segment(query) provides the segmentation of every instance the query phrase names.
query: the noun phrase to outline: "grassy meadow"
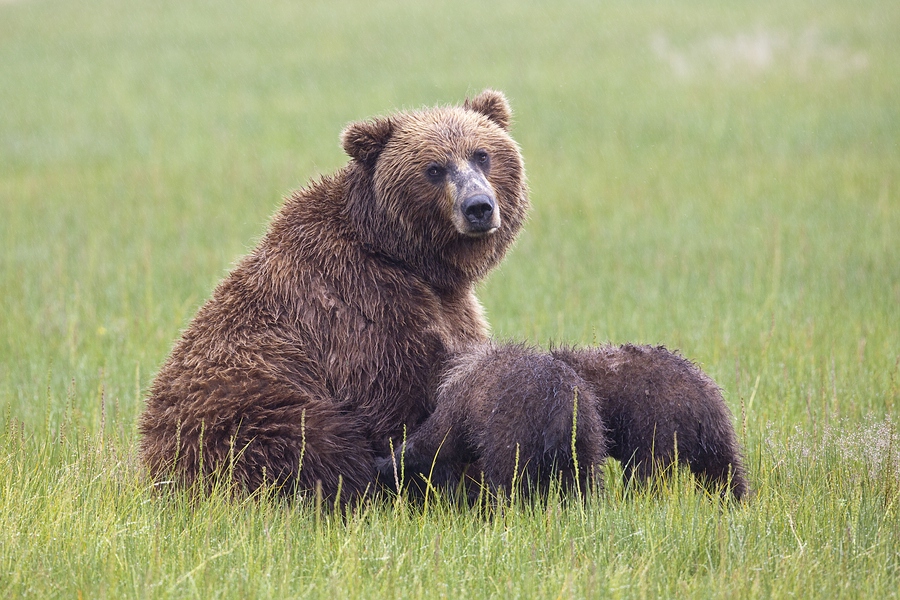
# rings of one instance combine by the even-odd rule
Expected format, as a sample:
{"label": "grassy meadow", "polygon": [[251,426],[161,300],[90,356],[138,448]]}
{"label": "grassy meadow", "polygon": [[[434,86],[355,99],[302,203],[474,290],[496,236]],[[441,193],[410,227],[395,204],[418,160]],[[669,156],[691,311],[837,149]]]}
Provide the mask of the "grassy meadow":
{"label": "grassy meadow", "polygon": [[[0,597],[607,598],[886,598],[900,595],[900,5],[892,1],[698,2],[330,2],[1,0],[0,5]],[[754,497],[741,505],[721,505],[677,473],[652,492],[625,493],[616,463],[607,465],[607,488],[580,503],[561,500],[504,503],[489,518],[436,497],[424,506],[395,501],[366,507],[345,518],[264,496],[241,500],[156,493],[135,462],[136,424],[145,392],[179,332],[234,262],[251,248],[285,194],[346,162],[337,138],[345,123],[398,109],[460,101],[488,86],[506,91],[516,113],[512,132],[524,153],[534,209],[526,230],[505,263],[479,289],[496,336],[538,343],[661,343],[695,360],[722,385],[745,451]]]}

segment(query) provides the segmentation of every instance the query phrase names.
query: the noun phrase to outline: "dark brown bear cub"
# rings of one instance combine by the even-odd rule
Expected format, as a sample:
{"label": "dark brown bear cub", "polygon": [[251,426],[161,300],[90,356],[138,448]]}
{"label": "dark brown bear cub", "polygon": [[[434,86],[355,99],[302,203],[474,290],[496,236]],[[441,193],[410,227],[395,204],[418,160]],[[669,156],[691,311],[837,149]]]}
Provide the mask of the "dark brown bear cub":
{"label": "dark brown bear cub", "polygon": [[378,467],[388,482],[401,470],[411,479],[425,477],[438,486],[455,485],[454,470],[461,465],[472,464],[471,478],[480,483],[480,473],[492,491],[502,488],[510,492],[515,481],[524,492],[546,492],[552,482],[558,479],[564,491],[576,488],[575,482],[585,492],[599,483],[600,467],[606,455],[606,436],[591,388],[571,367],[549,355],[518,345],[497,345],[488,343],[471,347],[453,357],[438,388],[435,411],[390,457],[379,460]]}
{"label": "dark brown bear cub", "polygon": [[[599,483],[599,467],[608,455],[622,463],[626,483],[645,480],[676,461],[689,467],[702,484],[743,497],[747,491],[742,459],[728,409],[716,384],[691,362],[658,346],[606,346],[577,350],[562,348],[545,355],[521,346],[483,344],[466,349],[453,358],[438,389],[435,411],[392,457],[378,461],[380,471],[390,478],[401,461],[406,475],[430,477],[433,485],[455,485],[453,465],[471,463],[491,488],[508,487],[515,472],[527,491],[546,489],[553,477],[560,475],[568,488],[577,475],[584,490],[590,474]],[[572,452],[572,425],[577,424],[574,456]],[[576,389],[578,394],[577,413],[573,409]]]}
{"label": "dark brown bear cub", "polygon": [[445,357],[456,348],[486,339],[487,328],[473,285],[501,260],[522,226],[529,205],[520,150],[508,134],[510,111],[504,95],[488,90],[462,105],[407,112],[347,126],[341,140],[352,161],[344,168],[293,194],[276,214],[260,243],[221,283],[187,328],[153,383],[140,422],[140,457],[155,477],[170,477],[187,484],[215,473],[249,491],[267,482],[303,492],[319,485],[326,496],[358,497],[373,485],[376,475],[374,456],[389,454],[388,438],[399,439],[405,425],[411,432],[423,421]]}
{"label": "dark brown bear cub", "polygon": [[740,449],[731,420],[731,414],[716,383],[689,361],[661,347],[623,345],[580,349],[561,348],[552,352],[553,356],[573,367],[586,382],[597,399],[602,420],[608,431],[608,454],[623,464],[626,483],[633,478],[642,481],[676,461],[687,465],[703,484],[730,490],[737,499],[743,498],[748,490]]}

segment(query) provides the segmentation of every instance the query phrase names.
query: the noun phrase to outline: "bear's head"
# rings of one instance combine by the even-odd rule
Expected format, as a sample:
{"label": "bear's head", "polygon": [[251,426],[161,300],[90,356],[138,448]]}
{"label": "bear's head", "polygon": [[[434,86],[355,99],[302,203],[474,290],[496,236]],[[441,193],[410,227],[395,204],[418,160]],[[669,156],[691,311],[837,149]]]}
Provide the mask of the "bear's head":
{"label": "bear's head", "polygon": [[519,148],[508,133],[511,115],[506,98],[499,92],[487,90],[460,106],[431,108],[350,124],[342,133],[342,145],[352,160],[351,171],[356,177],[348,198],[348,208],[362,240],[375,251],[408,266],[439,288],[455,288],[478,279],[500,261],[525,221],[528,205],[524,168]]}

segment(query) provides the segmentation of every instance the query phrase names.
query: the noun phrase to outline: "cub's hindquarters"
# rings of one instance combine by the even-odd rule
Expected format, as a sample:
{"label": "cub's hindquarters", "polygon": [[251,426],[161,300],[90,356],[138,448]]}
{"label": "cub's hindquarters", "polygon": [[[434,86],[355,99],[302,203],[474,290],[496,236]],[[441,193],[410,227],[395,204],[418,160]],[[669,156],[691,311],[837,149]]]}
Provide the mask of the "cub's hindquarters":
{"label": "cub's hindquarters", "polygon": [[608,455],[623,463],[626,482],[634,478],[643,480],[676,461],[687,465],[702,482],[714,486],[726,486],[737,499],[743,498],[748,490],[740,449],[731,420],[731,414],[716,383],[689,361],[661,347],[623,345],[577,349],[561,348],[551,352],[555,358],[568,364],[586,381],[598,401],[602,420],[608,431]]}

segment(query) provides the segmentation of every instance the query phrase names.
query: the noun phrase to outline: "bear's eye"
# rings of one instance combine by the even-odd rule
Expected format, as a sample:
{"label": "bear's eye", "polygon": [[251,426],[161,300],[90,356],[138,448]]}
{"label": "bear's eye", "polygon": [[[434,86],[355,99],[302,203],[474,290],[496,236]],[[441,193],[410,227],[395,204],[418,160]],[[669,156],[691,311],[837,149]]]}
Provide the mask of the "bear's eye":
{"label": "bear's eye", "polygon": [[489,156],[487,152],[483,150],[476,150],[473,154],[473,159],[477,164],[481,166],[485,166],[489,164]]}
{"label": "bear's eye", "polygon": [[426,176],[433,181],[437,181],[442,179],[446,170],[440,165],[435,163],[431,163],[426,169]]}

